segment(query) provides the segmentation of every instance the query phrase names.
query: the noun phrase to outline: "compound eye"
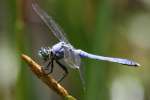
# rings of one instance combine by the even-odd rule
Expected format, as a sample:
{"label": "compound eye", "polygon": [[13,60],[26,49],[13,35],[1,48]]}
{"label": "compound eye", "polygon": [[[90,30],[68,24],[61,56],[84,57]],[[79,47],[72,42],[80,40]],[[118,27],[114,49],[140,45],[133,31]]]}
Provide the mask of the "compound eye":
{"label": "compound eye", "polygon": [[40,49],[38,52],[38,55],[42,58],[43,57],[42,52]]}
{"label": "compound eye", "polygon": [[39,50],[39,54],[42,54],[42,52],[43,51]]}

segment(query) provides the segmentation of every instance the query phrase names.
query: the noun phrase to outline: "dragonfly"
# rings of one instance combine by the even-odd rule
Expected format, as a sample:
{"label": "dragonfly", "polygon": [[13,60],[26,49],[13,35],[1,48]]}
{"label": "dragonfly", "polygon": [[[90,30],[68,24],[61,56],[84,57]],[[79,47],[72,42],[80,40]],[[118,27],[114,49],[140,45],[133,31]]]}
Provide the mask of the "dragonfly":
{"label": "dragonfly", "polygon": [[[48,15],[45,11],[40,8],[38,4],[32,4],[32,7],[34,11],[48,28],[52,33],[58,40],[59,42],[50,47],[43,47],[38,51],[38,55],[46,62],[48,62],[46,66],[44,66],[44,70],[45,70],[49,71],[46,73],[49,74],[53,72],[54,64],[54,62],[60,66],[64,72],[64,74],[60,79],[58,82],[61,82],[68,74],[69,73],[67,68],[68,66],[71,68],[79,70],[80,74],[81,77],[82,75],[80,70],[81,60],[82,58],[86,58],[93,59],[100,61],[104,61],[113,62],[129,66],[133,66],[135,67],[140,66],[140,64],[131,60],[119,58],[111,57],[107,57],[93,54],[83,51],[84,50],[74,48],[71,44],[66,37],[64,32],[58,24],[54,21],[52,17]],[[67,65],[67,66],[61,62],[62,59]],[[83,79],[82,76],[81,78]]]}

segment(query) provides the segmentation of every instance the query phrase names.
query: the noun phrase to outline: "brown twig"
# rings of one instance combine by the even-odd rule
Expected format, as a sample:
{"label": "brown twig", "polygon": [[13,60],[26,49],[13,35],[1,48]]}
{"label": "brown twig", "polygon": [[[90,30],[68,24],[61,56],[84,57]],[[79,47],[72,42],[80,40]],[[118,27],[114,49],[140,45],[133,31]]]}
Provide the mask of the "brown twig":
{"label": "brown twig", "polygon": [[27,62],[30,68],[35,75],[44,82],[47,86],[53,90],[58,94],[63,97],[67,100],[76,100],[73,96],[69,95],[69,94],[65,88],[60,85],[57,81],[50,76],[46,74],[45,73],[42,69],[42,67],[34,61],[28,56],[24,54],[21,55],[23,56],[21,56],[23,60]]}

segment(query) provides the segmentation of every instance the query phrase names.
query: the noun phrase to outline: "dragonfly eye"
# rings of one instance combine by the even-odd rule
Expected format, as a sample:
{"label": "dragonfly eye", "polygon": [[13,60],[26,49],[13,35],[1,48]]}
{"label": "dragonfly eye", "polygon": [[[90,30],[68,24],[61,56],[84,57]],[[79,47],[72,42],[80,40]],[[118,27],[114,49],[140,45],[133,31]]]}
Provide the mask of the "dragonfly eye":
{"label": "dragonfly eye", "polygon": [[43,60],[47,60],[49,57],[51,49],[49,48],[44,48],[42,47],[38,52],[39,57],[43,59]]}

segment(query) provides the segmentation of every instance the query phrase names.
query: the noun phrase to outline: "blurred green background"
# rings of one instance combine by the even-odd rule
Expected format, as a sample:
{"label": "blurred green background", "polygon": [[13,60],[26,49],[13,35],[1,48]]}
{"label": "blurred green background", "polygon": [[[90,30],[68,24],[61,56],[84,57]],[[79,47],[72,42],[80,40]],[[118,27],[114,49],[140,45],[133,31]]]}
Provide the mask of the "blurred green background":
{"label": "blurred green background", "polygon": [[[75,71],[69,68],[69,74],[67,78],[65,78],[61,84],[69,91],[69,93],[79,100],[150,100],[150,62],[148,62],[150,58],[150,10],[150,0],[43,0],[38,0],[38,4],[50,15],[58,22],[65,32],[69,40],[76,48],[80,48],[88,52],[105,56],[112,56],[132,59],[140,63],[142,66],[138,68],[130,67],[118,64],[100,61],[96,61],[88,59],[82,59],[82,66],[85,70],[86,90],[84,93],[78,71]],[[0,100],[61,100],[62,98],[44,84],[33,74],[25,63],[20,58],[21,54],[24,53],[30,56],[42,65],[42,61],[38,58],[37,53],[38,49],[43,46],[50,46],[54,43],[56,43],[56,39],[42,22],[32,9],[31,5],[33,1],[31,0],[1,0],[0,5]],[[54,70],[53,76],[58,79],[62,71],[57,65]]]}

